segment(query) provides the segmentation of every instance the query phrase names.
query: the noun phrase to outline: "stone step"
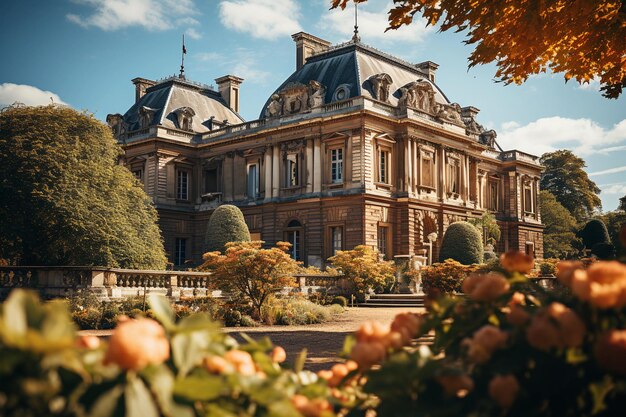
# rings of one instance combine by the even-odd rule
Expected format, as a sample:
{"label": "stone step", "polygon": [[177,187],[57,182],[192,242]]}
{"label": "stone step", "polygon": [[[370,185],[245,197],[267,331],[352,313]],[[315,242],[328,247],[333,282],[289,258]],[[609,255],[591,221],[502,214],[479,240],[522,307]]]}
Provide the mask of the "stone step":
{"label": "stone step", "polygon": [[369,298],[385,298],[404,299],[423,299],[425,295],[417,294],[374,294]]}
{"label": "stone step", "polygon": [[358,304],[360,307],[383,308],[393,308],[424,307],[424,296],[420,294],[375,294],[363,303]]}

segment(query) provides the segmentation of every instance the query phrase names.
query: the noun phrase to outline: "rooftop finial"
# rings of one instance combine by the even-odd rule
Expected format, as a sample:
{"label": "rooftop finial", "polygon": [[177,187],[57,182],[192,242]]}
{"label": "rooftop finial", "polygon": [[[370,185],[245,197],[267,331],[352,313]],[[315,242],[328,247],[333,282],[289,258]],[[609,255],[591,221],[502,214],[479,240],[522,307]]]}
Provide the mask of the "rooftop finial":
{"label": "rooftop finial", "polygon": [[352,39],[355,43],[360,41],[360,38],[358,34],[358,4],[355,0],[354,5],[355,3],[355,17],[354,34],[352,38]]}
{"label": "rooftop finial", "polygon": [[186,50],[184,37],[184,33],[182,36],[182,54],[180,71],[179,78],[181,79],[185,79],[184,70],[184,58],[187,51]]}

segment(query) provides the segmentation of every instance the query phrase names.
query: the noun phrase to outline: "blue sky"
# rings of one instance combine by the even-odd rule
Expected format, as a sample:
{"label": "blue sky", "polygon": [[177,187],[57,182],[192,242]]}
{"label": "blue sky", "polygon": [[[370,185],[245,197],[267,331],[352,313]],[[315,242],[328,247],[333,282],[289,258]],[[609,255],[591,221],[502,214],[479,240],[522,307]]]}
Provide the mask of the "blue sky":
{"label": "blue sky", "polygon": [[[184,69],[188,78],[209,84],[216,78],[228,74],[243,77],[241,111],[246,120],[256,119],[267,97],[295,69],[295,47],[290,35],[301,30],[336,43],[351,39],[353,11],[329,11],[329,0],[22,0],[2,3],[0,17],[0,49],[4,58],[0,70],[0,105],[20,101],[30,104],[46,104],[52,98],[78,109],[89,110],[102,120],[110,113],[124,113],[134,100],[134,90],[130,80],[138,76],[155,79],[177,74],[180,64],[182,33],[186,33],[187,52]],[[546,74],[533,77],[521,86],[505,86],[493,81],[495,66],[489,65],[467,70],[467,58],[472,48],[463,44],[463,34],[440,33],[417,20],[408,28],[384,33],[390,0],[371,0],[360,8],[360,34],[363,42],[412,62],[430,60],[438,63],[437,82],[451,101],[480,108],[479,122],[498,131],[498,142],[506,149],[514,148],[537,154],[556,149],[570,148],[586,160],[591,178],[600,186],[604,211],[617,208],[619,197],[626,195],[626,96],[616,100],[605,100],[598,92],[598,83],[582,86],[571,82],[565,84],[561,74]]]}

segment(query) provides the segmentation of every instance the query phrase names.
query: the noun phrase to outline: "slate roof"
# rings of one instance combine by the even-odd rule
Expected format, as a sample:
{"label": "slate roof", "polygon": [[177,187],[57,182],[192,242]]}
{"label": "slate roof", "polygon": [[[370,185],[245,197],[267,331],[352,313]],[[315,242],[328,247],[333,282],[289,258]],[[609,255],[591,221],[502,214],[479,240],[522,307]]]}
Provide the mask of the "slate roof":
{"label": "slate roof", "polygon": [[396,106],[400,95],[399,89],[412,82],[419,80],[423,80],[432,84],[434,88],[436,101],[443,104],[450,104],[449,100],[436,84],[428,80],[427,76],[414,65],[392,56],[362,43],[352,41],[331,48],[309,58],[303,67],[296,71],[279,86],[270,96],[261,110],[260,118],[265,118],[265,110],[270,101],[273,94],[278,92],[291,83],[300,83],[306,85],[312,80],[317,81],[326,87],[325,104],[339,100],[333,100],[336,89],[343,85],[349,88],[349,98],[363,96],[373,98],[371,82],[367,79],[374,75],[382,73],[390,74],[392,81],[390,90],[389,104]]}
{"label": "slate roof", "polygon": [[226,104],[219,93],[206,86],[201,86],[195,83],[175,77],[170,77],[146,89],[146,93],[123,115],[123,119],[127,123],[129,131],[139,129],[140,113],[139,109],[143,107],[154,110],[154,114],[151,125],[158,125],[168,128],[179,128],[175,111],[182,107],[191,107],[195,113],[192,126],[194,131],[202,133],[210,131],[209,126],[209,120],[213,115],[216,122],[221,123],[225,120],[230,124],[238,124],[244,122],[243,118],[226,106]]}

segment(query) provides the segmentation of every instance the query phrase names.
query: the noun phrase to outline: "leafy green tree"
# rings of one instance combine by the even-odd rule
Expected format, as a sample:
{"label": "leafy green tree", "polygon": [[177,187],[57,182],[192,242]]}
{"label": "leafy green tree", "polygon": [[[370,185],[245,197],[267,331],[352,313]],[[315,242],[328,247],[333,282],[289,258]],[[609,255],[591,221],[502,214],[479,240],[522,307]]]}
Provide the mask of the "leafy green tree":
{"label": "leafy green tree", "polygon": [[476,227],[481,235],[485,234],[484,238],[487,243],[495,246],[500,239],[501,235],[501,231],[495,217],[492,213],[486,212],[479,218],[469,219],[468,222]]}
{"label": "leafy green tree", "polygon": [[483,246],[481,236],[475,226],[467,222],[461,221],[451,224],[447,229],[443,238],[440,254],[440,262],[444,262],[447,259],[453,259],[465,265],[469,265],[483,262]]}
{"label": "leafy green tree", "polygon": [[626,227],[626,211],[616,210],[604,214],[598,217],[599,219],[603,221],[607,228],[610,239],[614,246],[618,255],[623,257],[626,256],[626,248],[621,241],[619,236],[621,231],[622,227]]}
{"label": "leafy green tree", "polygon": [[581,238],[583,243],[584,247],[588,249],[592,249],[595,245],[600,244],[610,244],[611,242],[608,232],[607,228],[603,221],[599,219],[592,219],[585,224],[580,230],[577,234],[577,237]]}
{"label": "leafy green tree", "polygon": [[600,189],[588,176],[584,169],[586,166],[585,161],[568,150],[559,150],[542,155],[541,163],[546,167],[541,179],[541,188],[550,192],[555,196],[559,203],[565,207],[573,216],[580,223],[592,217],[595,211],[601,209],[601,201],[598,196]]}
{"label": "leafy green tree", "polygon": [[95,265],[113,267],[159,269],[165,267],[166,261],[161,235],[157,223],[157,213],[150,199],[128,169],[117,163],[123,152],[115,142],[109,128],[90,115],[65,107],[51,105],[43,107],[9,107],[0,112],[0,257],[28,265]]}
{"label": "leafy green tree", "polygon": [[574,231],[576,230],[577,224],[576,220],[564,206],[558,202],[555,196],[548,191],[542,190],[539,195],[540,209],[542,221],[545,226],[544,233],[544,258],[566,258],[579,251],[576,248],[577,239]]}
{"label": "leafy green tree", "polygon": [[218,206],[212,214],[209,220],[206,235],[206,252],[217,251],[222,252],[226,249],[226,244],[230,242],[246,242],[250,241],[250,234],[242,212],[239,208],[233,205],[224,205]]}
{"label": "leafy green tree", "polygon": [[619,199],[619,205],[617,210],[622,211],[626,211],[626,196],[625,196]]}

